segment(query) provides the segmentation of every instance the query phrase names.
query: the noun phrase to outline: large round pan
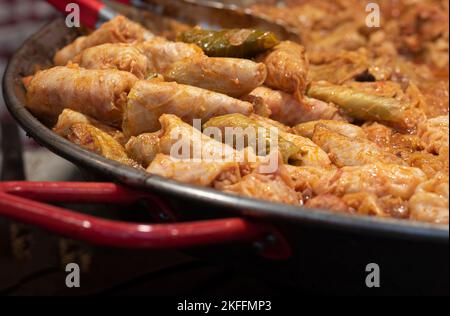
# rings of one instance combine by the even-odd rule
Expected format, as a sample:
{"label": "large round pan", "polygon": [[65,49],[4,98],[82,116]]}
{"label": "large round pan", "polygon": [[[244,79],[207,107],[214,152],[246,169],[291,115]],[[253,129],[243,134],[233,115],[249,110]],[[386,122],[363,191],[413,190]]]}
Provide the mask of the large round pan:
{"label": "large round pan", "polygon": [[163,195],[208,205],[213,213],[215,209],[223,209],[243,216],[254,217],[263,217],[300,226],[307,225],[311,227],[321,226],[322,228],[337,229],[357,234],[362,233],[374,234],[387,237],[405,238],[411,240],[424,240],[443,243],[448,243],[449,237],[449,231],[448,226],[441,226],[415,222],[338,214],[323,210],[314,210],[273,203],[226,194],[210,189],[182,184],[127,167],[80,148],[55,134],[32,115],[25,107],[26,97],[24,88],[21,82],[21,77],[35,73],[36,66],[45,67],[50,65],[53,54],[77,35],[76,31],[66,28],[62,19],[57,19],[44,27],[29,39],[25,43],[15,54],[10,61],[4,76],[3,83],[4,96],[9,111],[31,137],[39,143],[59,155],[105,179],[112,180],[136,188]]}

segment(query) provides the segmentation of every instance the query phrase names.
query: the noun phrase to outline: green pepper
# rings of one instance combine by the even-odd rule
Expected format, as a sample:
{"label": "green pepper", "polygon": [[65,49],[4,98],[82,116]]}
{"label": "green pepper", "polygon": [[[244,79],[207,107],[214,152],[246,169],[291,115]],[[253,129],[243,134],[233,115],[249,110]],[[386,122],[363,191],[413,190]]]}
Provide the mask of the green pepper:
{"label": "green pepper", "polygon": [[307,91],[307,96],[327,102],[332,102],[342,109],[349,116],[358,120],[377,121],[392,123],[395,125],[404,125],[404,121],[406,117],[405,113],[409,106],[409,104],[393,98],[389,98],[361,92],[351,88],[331,84],[324,82],[312,82]]}
{"label": "green pepper", "polygon": [[[219,128],[224,136],[226,127],[235,128],[241,128],[243,132],[248,128],[254,128],[255,144],[259,146],[259,141],[258,136],[260,136],[260,131],[264,132],[266,152],[268,154],[272,144],[271,131],[267,128],[255,121],[241,114],[230,114],[226,115],[220,116],[211,119],[203,125],[203,129],[211,127]],[[283,158],[283,162],[288,163],[291,159],[295,159],[296,156],[302,149],[286,139],[278,132],[278,148]],[[251,141],[244,133],[245,141],[244,143],[247,147]]]}
{"label": "green pepper", "polygon": [[214,57],[252,58],[272,48],[277,45],[279,41],[274,33],[257,30],[247,29],[226,29],[217,31],[196,28],[182,33],[178,36],[178,40],[183,42],[195,44],[202,48],[207,56]]}

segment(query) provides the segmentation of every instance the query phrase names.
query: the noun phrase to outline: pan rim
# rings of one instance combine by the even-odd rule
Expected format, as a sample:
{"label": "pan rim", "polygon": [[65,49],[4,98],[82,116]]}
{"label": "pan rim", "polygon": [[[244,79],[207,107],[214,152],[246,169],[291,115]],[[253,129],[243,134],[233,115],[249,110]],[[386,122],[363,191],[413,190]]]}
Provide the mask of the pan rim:
{"label": "pan rim", "polygon": [[253,218],[268,218],[301,225],[317,226],[349,232],[355,234],[368,234],[383,237],[389,237],[421,241],[431,241],[445,243],[449,243],[449,225],[439,225],[402,220],[340,214],[325,210],[309,209],[228,194],[213,189],[184,184],[140,171],[115,162],[83,149],[59,136],[44,125],[27,110],[24,103],[20,101],[16,91],[20,75],[18,71],[25,49],[39,42],[39,38],[57,24],[62,22],[62,18],[55,18],[26,40],[9,61],[3,77],[3,93],[6,105],[10,113],[28,134],[40,144],[56,154],[80,166],[97,172],[106,178],[112,179],[128,186],[158,194],[167,194],[173,196],[182,196],[196,202],[207,203],[213,207],[230,208],[230,214],[237,213],[243,216]]}

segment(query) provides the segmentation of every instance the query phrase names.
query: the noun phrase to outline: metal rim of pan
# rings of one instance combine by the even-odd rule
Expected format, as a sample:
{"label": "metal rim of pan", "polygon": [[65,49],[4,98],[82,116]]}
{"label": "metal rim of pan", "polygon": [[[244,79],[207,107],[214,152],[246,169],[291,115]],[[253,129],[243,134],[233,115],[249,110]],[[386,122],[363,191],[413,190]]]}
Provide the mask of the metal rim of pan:
{"label": "metal rim of pan", "polygon": [[[28,72],[32,71],[31,66],[37,62],[36,57],[48,60],[55,49],[60,47],[69,36],[71,31],[63,27],[63,19],[55,19],[29,38],[14,55],[8,65],[3,78],[3,89],[6,105],[12,115],[28,134],[40,144],[55,153],[79,166],[87,169],[107,180],[112,180],[136,188],[159,194],[182,197],[216,207],[229,209],[231,214],[238,214],[249,217],[264,218],[298,224],[300,229],[300,225],[319,226],[357,234],[361,233],[391,238],[448,243],[449,239],[449,231],[448,226],[414,222],[410,221],[340,214],[325,210],[319,210],[302,208],[232,195],[208,188],[199,187],[185,184],[155,176],[120,164],[83,149],[57,135],[44,125],[25,108],[25,92],[21,82],[21,77],[25,74],[24,67],[29,66]],[[43,43],[41,39],[52,34],[51,38]]]}

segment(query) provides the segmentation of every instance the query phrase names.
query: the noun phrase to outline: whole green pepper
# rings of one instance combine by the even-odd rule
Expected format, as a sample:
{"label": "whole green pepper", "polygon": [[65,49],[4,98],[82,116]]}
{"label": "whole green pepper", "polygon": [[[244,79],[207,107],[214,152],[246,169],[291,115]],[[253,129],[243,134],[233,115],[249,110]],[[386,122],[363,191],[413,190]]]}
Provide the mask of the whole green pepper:
{"label": "whole green pepper", "polygon": [[257,30],[247,29],[226,29],[217,31],[213,30],[208,30],[197,28],[182,33],[178,36],[178,40],[183,42],[195,44],[202,48],[207,56],[214,57],[252,58],[272,48],[277,45],[279,41],[274,33]]}
{"label": "whole green pepper", "polygon": [[324,82],[312,82],[307,91],[307,96],[327,102],[332,102],[341,108],[348,115],[358,120],[369,121],[379,121],[393,124],[397,126],[405,125],[406,116],[405,113],[408,108],[408,103],[392,98],[388,98],[370,94],[347,87],[335,85]]}

